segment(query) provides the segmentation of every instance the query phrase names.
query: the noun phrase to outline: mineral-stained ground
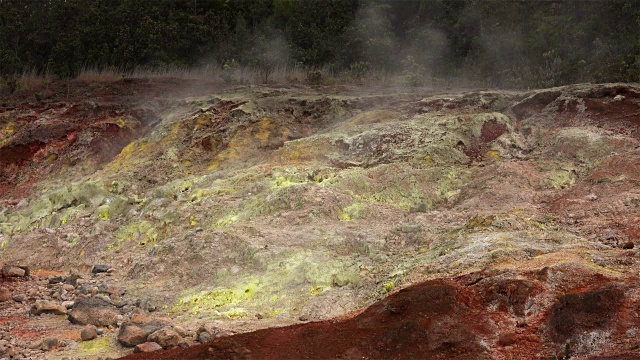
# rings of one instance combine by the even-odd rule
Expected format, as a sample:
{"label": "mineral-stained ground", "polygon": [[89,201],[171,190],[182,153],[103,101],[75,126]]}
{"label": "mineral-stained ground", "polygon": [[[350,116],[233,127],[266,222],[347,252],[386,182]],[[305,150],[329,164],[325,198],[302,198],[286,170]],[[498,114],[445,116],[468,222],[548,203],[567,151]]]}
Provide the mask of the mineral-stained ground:
{"label": "mineral-stained ground", "polygon": [[228,87],[186,80],[158,79],[86,83],[52,83],[38,91],[23,91],[0,100],[0,258],[0,359],[105,359],[129,355],[137,359],[640,359],[640,86],[631,84],[586,84],[531,91],[284,86],[276,87]]}

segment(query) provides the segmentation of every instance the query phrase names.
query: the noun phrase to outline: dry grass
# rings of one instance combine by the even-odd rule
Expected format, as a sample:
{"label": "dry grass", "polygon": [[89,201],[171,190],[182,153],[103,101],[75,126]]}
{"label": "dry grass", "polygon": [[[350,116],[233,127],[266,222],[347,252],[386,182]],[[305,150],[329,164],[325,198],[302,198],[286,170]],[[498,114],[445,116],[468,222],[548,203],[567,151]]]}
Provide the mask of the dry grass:
{"label": "dry grass", "polygon": [[51,78],[48,74],[42,75],[38,74],[37,69],[33,69],[29,70],[25,70],[22,74],[18,80],[19,82],[19,89],[30,90],[36,90],[44,88],[46,84],[50,82]]}
{"label": "dry grass", "polygon": [[[265,73],[263,69],[252,67],[221,67],[216,65],[191,68],[183,67],[165,67],[155,68],[141,67],[131,71],[125,71],[117,67],[95,68],[89,67],[83,68],[73,81],[100,83],[110,83],[125,79],[176,79],[204,81],[210,83],[237,85],[261,85],[266,83],[274,85],[300,84],[321,85],[357,85],[387,87],[407,87],[402,82],[401,76],[381,71],[367,71],[356,76],[348,71],[338,72],[329,68],[309,69],[295,64],[274,67],[268,74],[268,82],[265,82]],[[15,90],[36,91],[45,89],[56,78],[48,73],[42,74],[33,69],[24,72],[21,76],[16,79]],[[422,86],[448,87],[456,83],[455,79],[432,79],[426,79]],[[464,83],[469,84],[465,79]]]}
{"label": "dry grass", "polygon": [[[223,69],[217,66],[207,66],[203,67],[193,68],[176,67],[146,68],[142,67],[131,71],[126,71],[116,68],[105,68],[101,69],[91,68],[86,68],[81,71],[75,79],[79,81],[96,82],[111,82],[120,80],[125,78],[134,79],[147,79],[170,78],[189,80],[204,80],[210,82],[247,84],[248,85],[255,85],[264,83],[264,72],[254,68],[243,67],[239,67],[235,69]],[[298,67],[282,66],[273,69],[268,78],[269,83],[284,84],[284,83],[303,82],[306,78],[306,71]]]}
{"label": "dry grass", "polygon": [[[338,84],[390,85],[396,81],[396,77],[382,72],[372,72],[361,78],[357,79],[352,78],[348,73],[338,73],[326,68],[316,70],[312,70],[296,65],[283,65],[272,68],[265,79],[265,71],[259,68],[238,66],[233,68],[216,66],[208,66],[192,68],[181,67],[139,68],[132,71],[125,71],[115,68],[98,69],[92,68],[83,69],[76,79],[80,81],[99,82],[111,82],[126,78],[131,79],[150,79],[169,78],[189,80],[200,80],[214,83],[227,84],[258,85],[267,83],[272,84],[301,84],[306,83],[331,85]],[[312,81],[311,73],[320,73],[318,81]]]}
{"label": "dry grass", "polygon": [[100,69],[94,68],[83,68],[81,72],[77,75],[76,80],[80,81],[91,82],[112,82],[116,81],[121,80],[124,76],[123,72],[119,69],[115,67],[109,67]]}

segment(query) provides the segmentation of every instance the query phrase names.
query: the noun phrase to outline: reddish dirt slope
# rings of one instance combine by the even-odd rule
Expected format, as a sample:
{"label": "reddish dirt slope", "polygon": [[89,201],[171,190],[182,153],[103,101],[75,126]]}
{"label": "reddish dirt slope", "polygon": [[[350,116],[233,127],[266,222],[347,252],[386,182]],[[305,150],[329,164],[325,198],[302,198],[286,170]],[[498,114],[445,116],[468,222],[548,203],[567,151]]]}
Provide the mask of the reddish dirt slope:
{"label": "reddish dirt slope", "polygon": [[511,271],[474,273],[456,278],[427,281],[401,290],[374,304],[362,312],[334,320],[261,330],[217,339],[213,342],[186,349],[177,349],[149,354],[134,354],[123,359],[406,359],[517,359],[586,358],[579,355],[600,351],[604,357],[594,357],[589,359],[640,359],[640,341],[629,329],[638,328],[640,320],[638,295],[624,283],[634,283],[638,279],[617,280],[577,267],[556,266],[538,271],[516,273]]}
{"label": "reddish dirt slope", "polygon": [[180,80],[164,79],[160,80],[124,80],[106,83],[94,83],[74,82],[70,88],[59,82],[51,84],[45,88],[19,92],[0,100],[0,198],[21,198],[29,196],[38,183],[52,176],[64,177],[69,173],[80,175],[90,174],[112,159],[131,141],[147,133],[158,120],[158,113],[170,104],[159,98],[161,94],[165,95],[175,92],[198,91],[193,85],[186,85]]}

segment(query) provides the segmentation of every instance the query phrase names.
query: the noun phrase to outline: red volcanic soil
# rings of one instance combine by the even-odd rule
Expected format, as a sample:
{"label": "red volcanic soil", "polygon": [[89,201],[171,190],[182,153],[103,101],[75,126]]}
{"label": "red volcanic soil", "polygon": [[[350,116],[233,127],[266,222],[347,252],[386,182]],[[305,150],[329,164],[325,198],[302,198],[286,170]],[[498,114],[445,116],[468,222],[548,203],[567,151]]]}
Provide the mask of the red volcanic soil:
{"label": "red volcanic soil", "polygon": [[[588,274],[579,269],[545,269],[524,274],[508,272],[490,274],[476,273],[453,279],[432,280],[403,289],[374,304],[362,312],[334,320],[267,329],[220,338],[210,343],[184,349],[130,355],[123,359],[367,359],[519,359],[568,358],[581,353],[600,353],[604,356],[590,359],[640,359],[640,342],[625,329],[639,325],[638,299],[627,294],[628,289],[624,284],[600,275]],[[551,279],[565,276],[560,284]],[[613,344],[618,354],[609,353]],[[549,286],[556,287],[565,291],[553,291]],[[585,342],[587,336],[597,336]],[[621,348],[630,350],[620,354]],[[596,337],[602,336],[606,343]]]}
{"label": "red volcanic soil", "polygon": [[[126,359],[227,359],[240,358],[263,359],[361,359],[365,358],[388,359],[435,358],[454,353],[459,359],[490,359],[489,355],[479,342],[479,335],[486,335],[492,332],[491,325],[475,311],[479,307],[465,290],[447,281],[430,281],[401,291],[375,304],[356,316],[342,320],[310,323],[282,328],[269,329],[218,339],[212,343],[187,349],[148,354],[136,354]],[[466,321],[470,318],[481,319],[473,324]]]}
{"label": "red volcanic soil", "polygon": [[170,105],[166,97],[174,92],[185,93],[198,90],[184,81],[171,79],[149,80],[138,79],[103,83],[72,82],[69,88],[61,82],[50,84],[47,88],[19,92],[2,98],[0,102],[0,197],[18,199],[29,196],[34,186],[51,175],[59,175],[63,173],[90,174],[115,157],[132,140],[147,133],[157,122],[160,111]]}

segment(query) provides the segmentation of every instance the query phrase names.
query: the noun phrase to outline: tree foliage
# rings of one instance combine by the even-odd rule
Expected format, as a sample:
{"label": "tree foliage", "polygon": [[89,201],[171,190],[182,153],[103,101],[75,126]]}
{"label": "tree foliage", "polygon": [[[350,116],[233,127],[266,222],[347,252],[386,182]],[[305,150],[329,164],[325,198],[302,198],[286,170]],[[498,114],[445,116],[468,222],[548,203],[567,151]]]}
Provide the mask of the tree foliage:
{"label": "tree foliage", "polygon": [[0,0],[0,74],[5,76],[34,69],[64,77],[74,76],[84,68],[114,67],[123,71],[168,66],[223,66],[230,63],[262,69],[266,78],[279,65],[299,64],[313,71],[323,68],[336,72],[365,69],[411,77],[411,83],[422,78],[463,77],[488,80],[499,86],[549,86],[582,81],[640,81],[640,0],[603,0],[599,1],[565,0],[518,1],[504,0],[125,0]]}

